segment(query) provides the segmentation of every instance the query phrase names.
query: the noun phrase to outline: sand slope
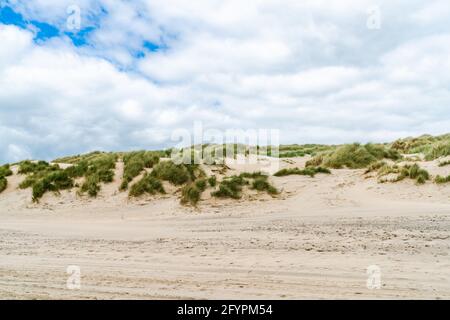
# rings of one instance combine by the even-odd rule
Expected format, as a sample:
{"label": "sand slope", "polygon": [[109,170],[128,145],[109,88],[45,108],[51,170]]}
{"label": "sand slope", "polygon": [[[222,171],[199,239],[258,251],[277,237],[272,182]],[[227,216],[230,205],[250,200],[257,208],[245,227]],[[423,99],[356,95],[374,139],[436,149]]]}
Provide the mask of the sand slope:
{"label": "sand slope", "polygon": [[[182,207],[176,198],[170,195],[129,200],[126,194],[117,191],[123,166],[118,164],[114,183],[103,187],[98,199],[79,198],[74,190],[57,196],[47,193],[39,204],[31,203],[30,190],[16,190],[21,178],[16,175],[8,178],[9,187],[0,197],[0,298],[27,299],[84,299],[137,298],[151,299],[166,298],[226,299],[379,298],[450,299],[450,185],[440,186],[430,183],[420,187],[409,181],[392,184],[377,184],[376,179],[365,176],[362,170],[333,170],[333,175],[318,175],[314,178],[300,176],[272,177],[273,183],[284,192],[276,199],[263,195],[252,195],[240,201],[210,199],[207,195],[197,209]],[[81,290],[69,290],[66,286],[68,265],[78,265],[81,269]],[[378,265],[381,270],[381,289],[369,290],[366,285],[368,265]],[[437,168],[437,161],[421,164],[433,173],[445,174],[450,167]],[[282,166],[302,166],[307,158],[295,158]],[[241,171],[241,167],[232,167],[231,173]]]}

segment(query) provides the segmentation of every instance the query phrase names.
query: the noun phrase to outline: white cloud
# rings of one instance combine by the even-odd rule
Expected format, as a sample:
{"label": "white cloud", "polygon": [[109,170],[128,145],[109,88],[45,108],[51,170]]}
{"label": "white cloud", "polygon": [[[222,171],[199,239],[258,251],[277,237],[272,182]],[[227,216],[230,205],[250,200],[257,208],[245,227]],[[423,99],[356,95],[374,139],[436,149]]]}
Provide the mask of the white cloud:
{"label": "white cloud", "polygon": [[[442,25],[442,18],[433,23],[432,17],[440,17],[449,5],[444,1],[423,2],[419,1],[379,1],[383,22],[380,30],[366,29],[366,9],[373,5],[373,1],[250,1],[120,1],[105,0],[101,1],[81,1],[84,25],[100,26],[87,38],[91,46],[80,48],[73,47],[67,38],[57,38],[38,45],[34,43],[32,32],[0,24],[0,135],[1,161],[12,161],[22,149],[24,155],[45,158],[97,149],[116,150],[170,146],[171,131],[180,127],[192,128],[193,121],[202,120],[205,127],[221,129],[234,128],[280,128],[282,142],[315,142],[384,141],[407,135],[446,132],[450,123],[450,60],[450,27]],[[28,18],[49,22],[64,27],[66,15],[65,9],[72,1],[38,0],[25,5],[20,1],[9,1]],[[168,47],[157,52],[148,52],[144,58],[136,59],[135,52],[143,49],[143,41],[151,41]]]}

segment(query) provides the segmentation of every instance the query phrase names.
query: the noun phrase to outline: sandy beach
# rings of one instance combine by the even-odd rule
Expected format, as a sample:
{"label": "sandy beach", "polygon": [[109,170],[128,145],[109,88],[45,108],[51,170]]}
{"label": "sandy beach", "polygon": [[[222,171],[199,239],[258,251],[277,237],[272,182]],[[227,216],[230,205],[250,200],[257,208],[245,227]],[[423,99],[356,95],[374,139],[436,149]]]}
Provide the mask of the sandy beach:
{"label": "sandy beach", "polygon": [[[251,195],[240,200],[205,199],[195,208],[183,206],[172,195],[148,196],[131,201],[126,194],[118,191],[124,165],[117,163],[114,183],[104,185],[97,199],[81,198],[73,191],[62,191],[60,195],[46,194],[38,204],[31,202],[31,191],[16,189],[22,178],[19,174],[8,177],[8,187],[0,197],[0,299],[333,299],[450,299],[450,186],[430,183],[418,187],[412,180],[382,184],[362,170],[332,170],[332,175],[269,177],[282,192],[275,199],[267,195]],[[67,266],[79,266],[81,273],[81,288],[73,290],[67,288]],[[367,268],[374,265],[380,268],[381,289],[367,288]],[[449,167],[438,167],[436,161],[420,164],[432,173],[449,174]],[[303,166],[307,157],[282,161],[282,167]],[[230,174],[238,172],[243,168],[230,168]]]}

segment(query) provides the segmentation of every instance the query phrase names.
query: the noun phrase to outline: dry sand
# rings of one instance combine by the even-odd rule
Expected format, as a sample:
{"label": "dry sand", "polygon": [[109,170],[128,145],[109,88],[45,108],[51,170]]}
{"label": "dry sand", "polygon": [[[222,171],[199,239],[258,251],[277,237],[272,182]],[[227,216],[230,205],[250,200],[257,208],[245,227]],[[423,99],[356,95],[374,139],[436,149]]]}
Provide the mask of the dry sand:
{"label": "dry sand", "polygon": [[[438,186],[430,182],[423,186],[416,186],[413,181],[379,184],[360,170],[333,170],[332,175],[273,177],[272,182],[284,192],[277,198],[254,194],[240,201],[210,199],[207,195],[197,209],[182,207],[174,196],[149,197],[133,201],[128,200],[126,194],[117,192],[123,167],[119,162],[114,183],[103,186],[100,196],[95,200],[77,197],[75,190],[57,196],[47,193],[39,204],[32,204],[30,190],[17,190],[21,177],[16,175],[8,178],[9,186],[0,196],[0,298],[5,299],[220,299],[303,299],[307,298],[344,299],[380,298],[397,299],[450,299],[450,185]],[[68,290],[66,269],[70,264],[81,267],[81,290]],[[375,264],[381,269],[381,289],[368,289],[366,268]],[[450,167],[437,168],[437,161],[421,164],[433,173],[450,174]],[[307,158],[295,158],[281,163],[285,166],[302,166]],[[250,169],[231,165],[237,171]]]}

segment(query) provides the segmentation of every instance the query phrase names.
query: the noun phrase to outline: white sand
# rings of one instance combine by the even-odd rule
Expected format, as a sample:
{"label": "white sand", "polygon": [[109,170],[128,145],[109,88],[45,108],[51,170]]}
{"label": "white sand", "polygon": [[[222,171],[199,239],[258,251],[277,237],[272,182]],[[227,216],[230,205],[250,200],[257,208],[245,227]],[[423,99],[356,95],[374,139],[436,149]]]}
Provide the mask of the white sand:
{"label": "white sand", "polygon": [[[0,197],[0,298],[27,299],[83,299],[136,298],[152,299],[167,298],[226,299],[381,298],[450,299],[450,185],[438,186],[430,182],[418,187],[411,180],[393,184],[378,184],[375,179],[364,176],[362,170],[334,170],[332,175],[274,177],[271,181],[284,192],[276,199],[263,195],[252,194],[239,201],[211,199],[207,194],[197,209],[183,207],[173,195],[151,197],[130,201],[125,193],[117,192],[123,168],[119,163],[114,183],[104,186],[98,199],[77,198],[75,190],[60,195],[46,194],[39,204],[32,204],[30,190],[17,190],[21,177],[16,175],[8,178],[9,187]],[[66,289],[66,268],[70,265],[81,266],[81,290]],[[381,270],[381,289],[370,290],[366,286],[368,265],[378,265]],[[436,162],[420,163],[434,174],[450,174],[450,166],[438,168]],[[307,158],[296,158],[291,165],[283,161],[283,166],[302,166]],[[243,168],[230,166],[238,172]]]}

